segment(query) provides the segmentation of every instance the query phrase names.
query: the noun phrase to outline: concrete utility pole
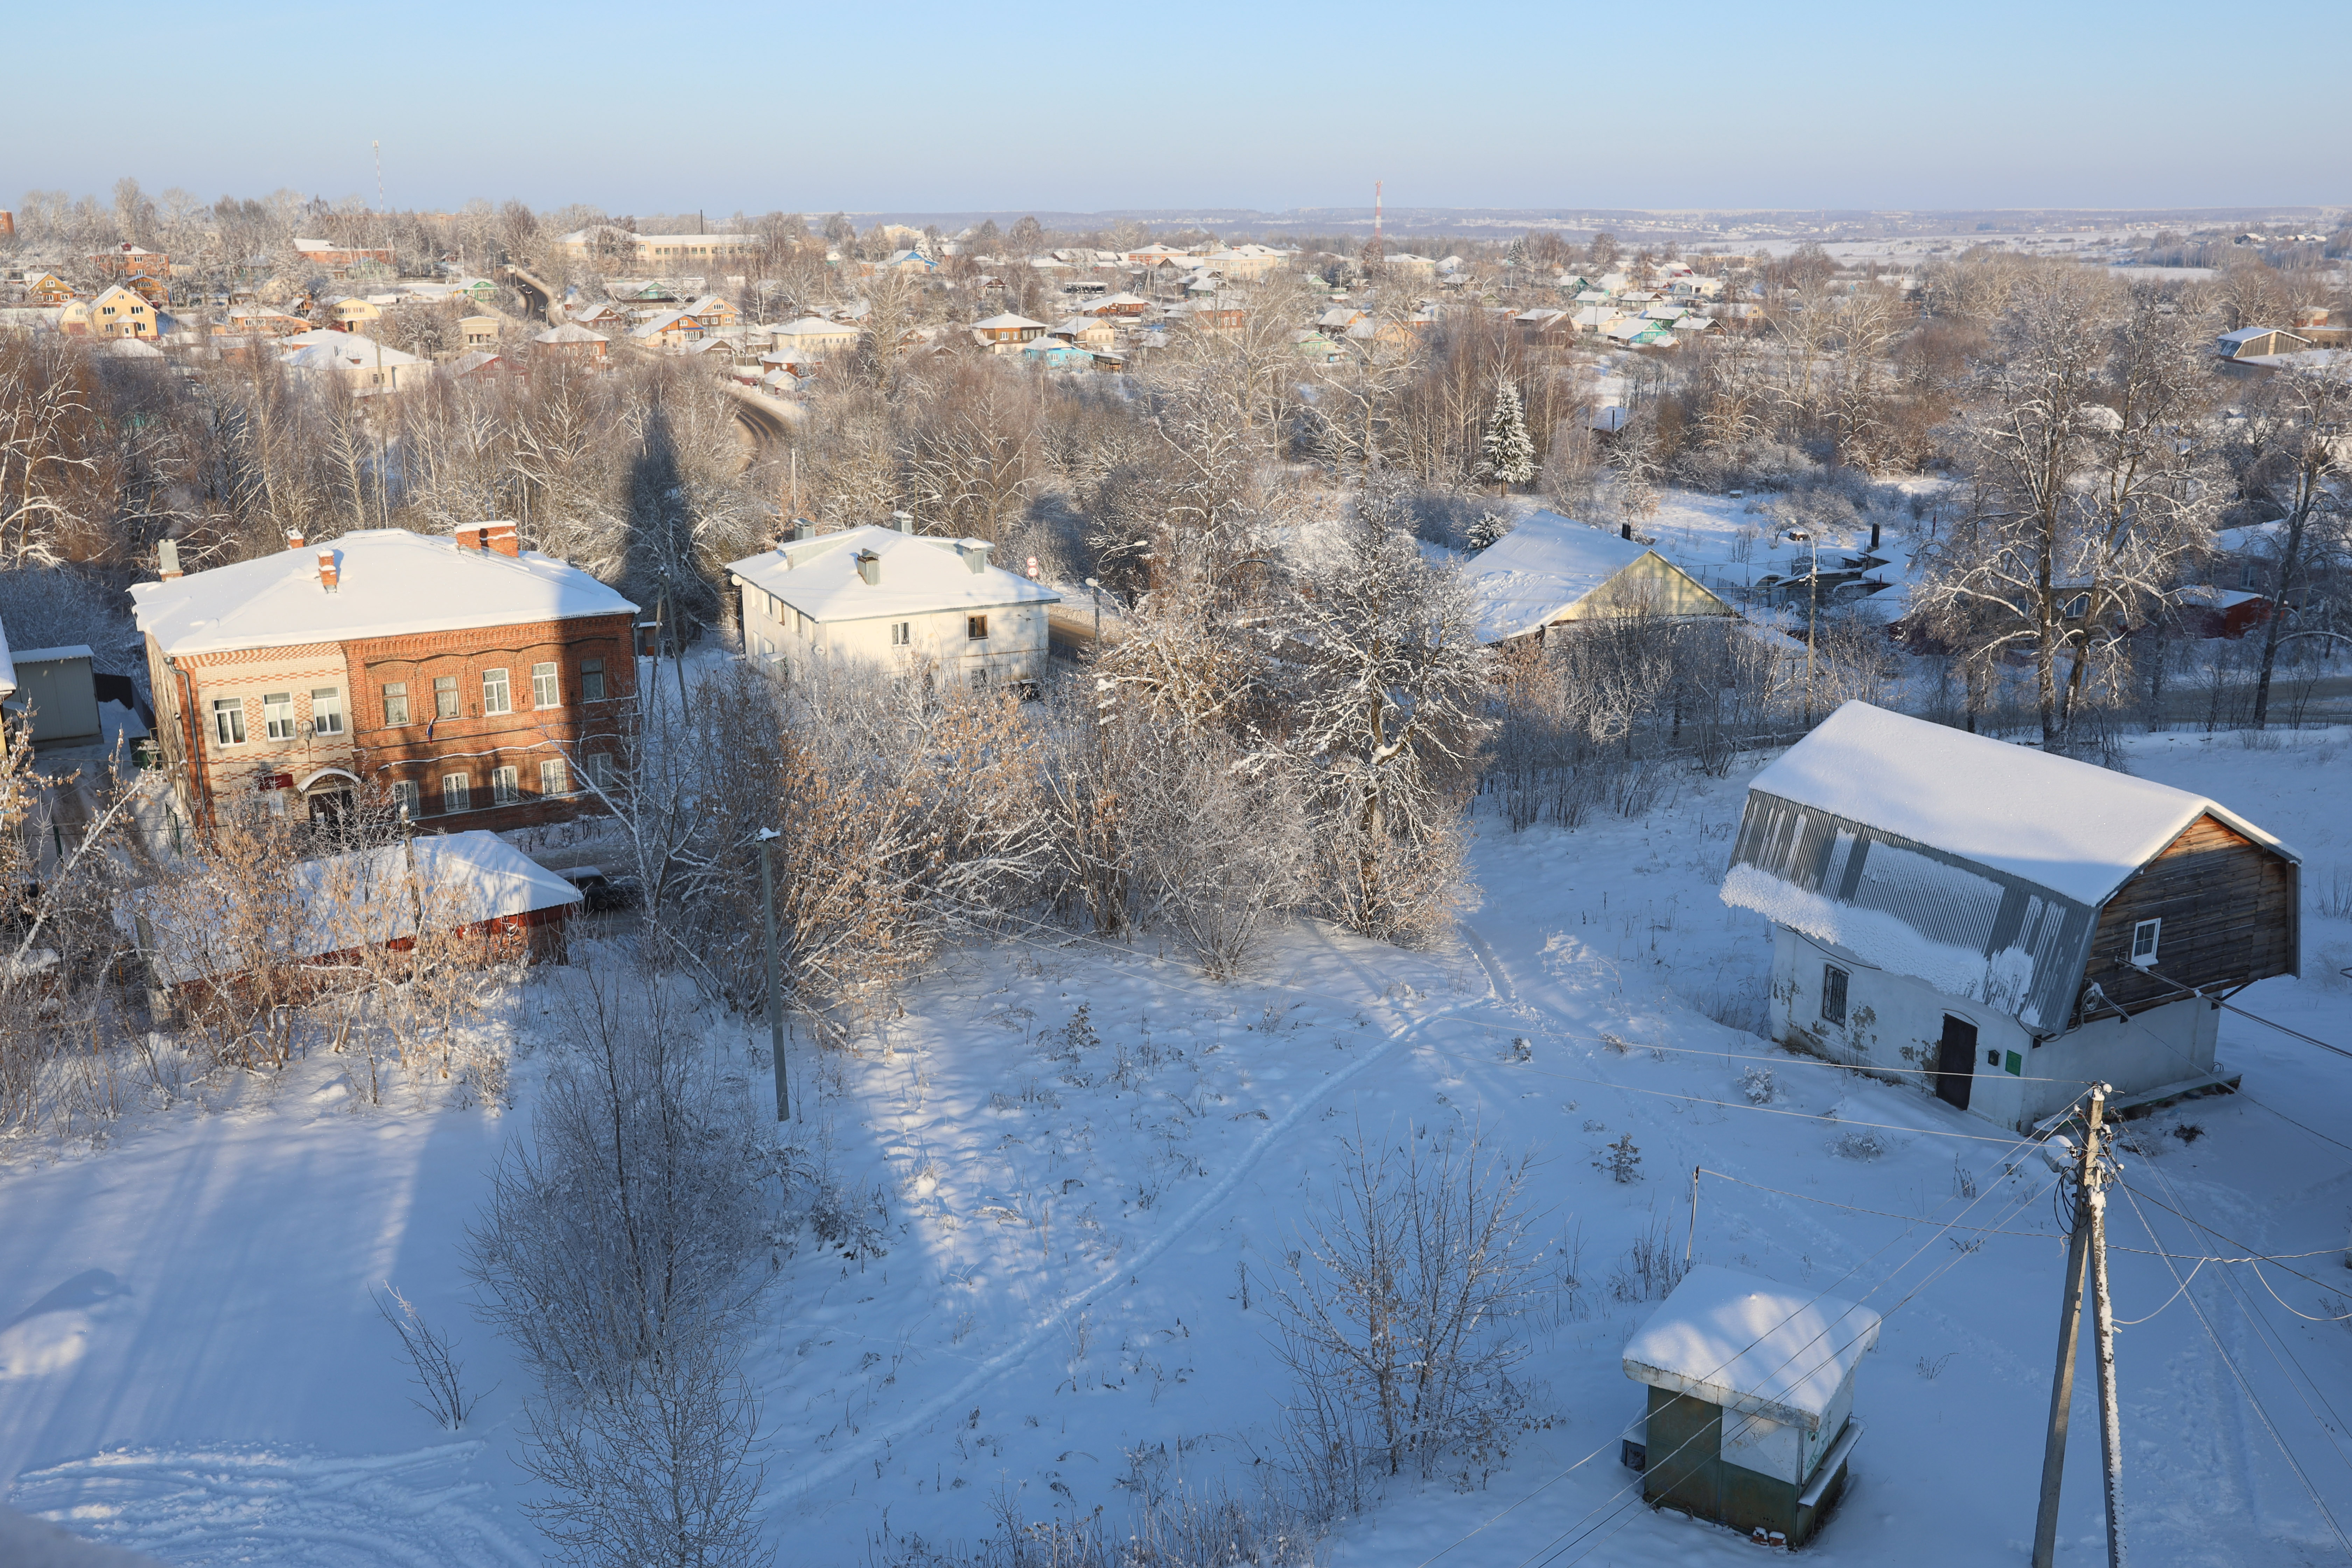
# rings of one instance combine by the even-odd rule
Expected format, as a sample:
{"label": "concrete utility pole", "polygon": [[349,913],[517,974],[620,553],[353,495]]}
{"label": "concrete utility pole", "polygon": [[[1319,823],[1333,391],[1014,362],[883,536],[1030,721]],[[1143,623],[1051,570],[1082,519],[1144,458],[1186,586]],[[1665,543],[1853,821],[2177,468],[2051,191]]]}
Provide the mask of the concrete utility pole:
{"label": "concrete utility pole", "polygon": [[772,1058],[778,1121],[781,1124],[791,1118],[785,1063],[782,973],[772,865],[774,848],[781,837],[775,830],[763,828],[757,835],[761,872],[767,963],[768,1014],[772,1037]]}
{"label": "concrete utility pole", "polygon": [[2093,1084],[2075,1173],[2075,1215],[2064,1277],[2060,1331],[2031,1568],[2052,1568],[2086,1270],[2095,1267],[2095,1331],[2098,1344],[2110,1568],[2122,1568],[2125,1559],[2119,1509],[2120,1465],[2119,1415],[2115,1396],[2112,1317],[2107,1294],[2104,1234],[2105,1172],[2100,1149],[2106,1083]]}

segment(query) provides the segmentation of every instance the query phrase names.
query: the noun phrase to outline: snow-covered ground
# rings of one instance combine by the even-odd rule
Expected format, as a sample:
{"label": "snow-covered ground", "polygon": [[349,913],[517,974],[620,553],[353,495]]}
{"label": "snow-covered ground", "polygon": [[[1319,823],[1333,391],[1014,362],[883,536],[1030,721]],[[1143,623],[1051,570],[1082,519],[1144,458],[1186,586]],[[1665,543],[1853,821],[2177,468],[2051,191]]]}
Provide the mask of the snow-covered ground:
{"label": "snow-covered ground", "polygon": [[[1405,1137],[1476,1123],[1503,1150],[1538,1149],[1546,1284],[1528,1324],[1531,1429],[1503,1469],[1406,1483],[1329,1543],[1338,1568],[1475,1563],[1747,1563],[1751,1547],[1725,1531],[1642,1510],[1616,1440],[1642,1407],[1618,1352],[1647,1310],[1628,1253],[1643,1237],[1681,1254],[1698,1165],[1697,1258],[1865,1301],[1888,1321],[1859,1376],[1857,1484],[1812,1551],[1839,1563],[2022,1562],[2032,1526],[2062,1262],[2044,1166],[2005,1135],[1911,1089],[1855,1080],[1716,1021],[1760,1018],[1766,930],[1715,898],[1748,772],[1676,780],[1646,816],[1512,836],[1484,816],[1473,869],[1483,889],[1453,951],[1404,954],[1307,923],[1281,934],[1245,984],[1208,984],[1172,952],[1036,928],[950,955],[859,1054],[800,1063],[803,1142],[882,1200],[888,1250],[852,1260],[808,1241],[769,1294],[751,1369],[762,1395],[768,1537],[794,1563],[865,1563],[874,1532],[972,1539],[1007,1492],[1032,1519],[1123,1511],[1138,1466],[1200,1484],[1254,1484],[1284,1391],[1265,1297],[1351,1129]],[[524,1131],[563,972],[543,972],[519,999],[515,1026],[532,1044],[514,1111],[354,1110],[319,1058],[221,1102],[129,1117],[108,1146],[0,1171],[0,1488],[16,1506],[183,1563],[496,1563],[539,1561],[512,1454],[520,1373],[466,1310],[455,1247],[501,1140]],[[2264,1421],[2338,1518],[2352,1518],[2352,1437],[2335,1415],[2352,1368],[2352,1329],[2323,1317],[2323,1289],[2280,1269],[2206,1264],[2179,1298],[2163,1258],[2116,1253],[2121,1340],[2127,1513],[2144,1562],[2300,1564],[2331,1553],[2335,1540]],[[2224,1233],[2334,1283],[2352,1193],[2352,1080],[2340,1058],[2225,1014],[2222,1057],[2245,1073],[2246,1096],[2197,1102],[2131,1125],[2128,1181]],[[2132,743],[2137,772],[2219,797],[2305,852],[2313,891],[2352,861],[2342,731],[2252,752],[2231,737],[2155,736]],[[460,1336],[478,1424],[450,1435],[411,1406],[367,1287],[386,1279]],[[2352,1044],[2352,922],[2306,908],[2306,979],[2265,981],[2239,1002],[2311,1036]],[[2097,1429],[2087,1368],[2079,1382],[2061,1561],[2098,1552]],[[2163,1247],[2191,1256],[2231,1251],[2141,1201]],[[1595,1164],[1604,1145],[1631,1133],[1643,1179],[1622,1185]],[[2128,1204],[2114,1220],[2118,1247],[2158,1245]],[[1772,1072],[1769,1103],[1751,1104],[1745,1074]],[[757,1030],[713,1026],[731,1051]]]}

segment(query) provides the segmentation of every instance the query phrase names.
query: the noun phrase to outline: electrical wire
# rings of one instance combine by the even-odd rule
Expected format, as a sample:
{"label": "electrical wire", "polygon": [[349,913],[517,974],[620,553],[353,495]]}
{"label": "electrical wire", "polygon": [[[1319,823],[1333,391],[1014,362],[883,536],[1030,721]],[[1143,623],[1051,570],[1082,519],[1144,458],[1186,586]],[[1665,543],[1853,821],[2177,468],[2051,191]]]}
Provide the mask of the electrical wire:
{"label": "electrical wire", "polygon": [[[2221,998],[2207,998],[2221,1008],[2265,1026],[2303,1042],[2352,1059],[2352,1051],[2310,1036],[2244,1009]],[[2174,987],[2185,996],[2204,997],[2201,989],[2186,985],[2149,965],[2144,972]]]}
{"label": "electrical wire", "polygon": [[[2288,1448],[2268,1412],[2218,1334],[2192,1292],[2187,1292],[2187,1283],[2167,1259],[2167,1265],[2222,1363],[2245,1394],[2263,1427],[2319,1510],[2347,1556],[2352,1556],[2352,1542],[2336,1520],[2301,1464]],[[2150,1237],[2157,1235],[2137,1205],[2132,1189],[2118,1182]]]}
{"label": "electrical wire", "polygon": [[[1757,1105],[1718,1100],[1678,1091],[1648,1089],[1529,1067],[1522,1069],[1541,1076],[1564,1079],[1631,1093],[1642,1094],[1727,1109],[1821,1121],[1833,1126],[1871,1128],[1905,1133],[1947,1138],[1963,1141],[2006,1144],[2011,1142],[1995,1135],[1982,1135],[1896,1124],[1880,1123]],[[2033,1141],[2031,1137],[2011,1146],[2016,1147]]]}

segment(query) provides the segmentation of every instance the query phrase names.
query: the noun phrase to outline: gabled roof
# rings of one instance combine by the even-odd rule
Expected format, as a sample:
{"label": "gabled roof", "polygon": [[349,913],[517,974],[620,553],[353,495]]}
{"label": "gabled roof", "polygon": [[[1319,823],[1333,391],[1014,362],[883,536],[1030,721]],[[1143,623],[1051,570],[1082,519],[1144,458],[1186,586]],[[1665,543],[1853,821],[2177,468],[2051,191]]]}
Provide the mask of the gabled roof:
{"label": "gabled roof", "polygon": [[1507,535],[1473,558],[1465,569],[1478,603],[1481,640],[1492,643],[1531,633],[1554,621],[1640,561],[1655,553],[1650,547],[1547,510],[1537,510],[1519,521]]}
{"label": "gabled roof", "polygon": [[775,335],[816,336],[856,336],[859,331],[855,327],[812,315],[806,315],[770,330]]}
{"label": "gabled roof", "polygon": [[[532,551],[515,557],[460,546],[451,538],[383,528],[353,531],[299,550],[289,550],[166,581],[135,584],[131,589],[138,626],[173,656],[624,614],[634,616],[637,607],[583,570]],[[331,594],[320,583],[316,556],[323,548],[335,551],[339,586]]]}
{"label": "gabled roof", "polygon": [[299,342],[312,337],[310,333],[295,334],[278,341],[288,348],[285,363],[298,368],[393,369],[429,363],[359,332],[325,332],[325,341]]}
{"label": "gabled roof", "polygon": [[[902,533],[893,529],[866,525],[800,542],[728,564],[736,578],[772,595],[798,611],[822,622],[850,621],[956,610],[1058,602],[1060,595],[1034,581],[992,565],[974,574],[958,547],[980,542]],[[856,556],[868,550],[879,557],[879,584],[867,584],[857,572]]]}
{"label": "gabled roof", "polygon": [[2291,861],[2300,857],[2266,833],[2208,798],[2105,769],[1850,701],[1752,781],[1722,900],[1852,952],[1864,962],[2006,1011],[2037,1032],[2067,1027],[2102,905],[2187,827],[2207,814]]}
{"label": "gabled roof", "polygon": [[1045,330],[1045,324],[1010,312],[1006,312],[975,322],[975,330],[989,331],[1004,331],[1024,329]]}
{"label": "gabled roof", "polygon": [[532,342],[553,345],[594,342],[609,342],[609,339],[604,335],[573,322],[567,322],[533,336]]}
{"label": "gabled roof", "polygon": [[1710,1264],[1693,1267],[1622,1352],[1628,1377],[1723,1407],[1818,1433],[1845,1381],[1877,1340],[1882,1321],[1879,1312],[1841,1298],[1777,1284]]}

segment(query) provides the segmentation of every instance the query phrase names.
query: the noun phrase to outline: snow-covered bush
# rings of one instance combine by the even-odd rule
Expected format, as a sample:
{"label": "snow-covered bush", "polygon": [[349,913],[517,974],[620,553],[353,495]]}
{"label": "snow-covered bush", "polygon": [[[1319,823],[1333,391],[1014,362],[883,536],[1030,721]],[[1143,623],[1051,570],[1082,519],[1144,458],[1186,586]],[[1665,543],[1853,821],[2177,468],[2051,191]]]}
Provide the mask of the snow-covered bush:
{"label": "snow-covered bush", "polygon": [[1741,1086],[1742,1092],[1752,1104],[1769,1105],[1777,1096],[1778,1089],[1772,1068],[1751,1066],[1744,1069]]}
{"label": "snow-covered bush", "polygon": [[1410,1463],[1428,1475],[1449,1454],[1483,1463],[1507,1451],[1525,1397],[1509,1374],[1526,1352],[1513,1327],[1537,1261],[1523,1199],[1531,1161],[1508,1162],[1489,1152],[1479,1132],[1379,1142],[1359,1130],[1342,1144],[1336,1188],[1309,1215],[1287,1279],[1275,1293],[1283,1358],[1296,1380],[1284,1433],[1295,1473],[1317,1519],[1361,1510],[1374,1474],[1400,1475]]}
{"label": "snow-covered bush", "polygon": [[1504,513],[1490,510],[1482,513],[1472,522],[1465,534],[1465,543],[1472,552],[1484,552],[1507,535],[1514,526],[1513,520]]}

